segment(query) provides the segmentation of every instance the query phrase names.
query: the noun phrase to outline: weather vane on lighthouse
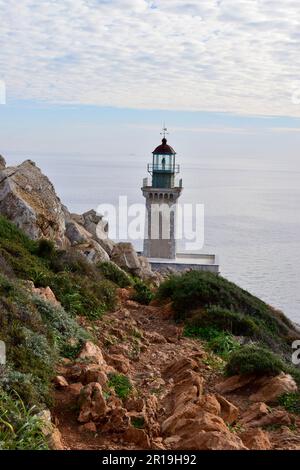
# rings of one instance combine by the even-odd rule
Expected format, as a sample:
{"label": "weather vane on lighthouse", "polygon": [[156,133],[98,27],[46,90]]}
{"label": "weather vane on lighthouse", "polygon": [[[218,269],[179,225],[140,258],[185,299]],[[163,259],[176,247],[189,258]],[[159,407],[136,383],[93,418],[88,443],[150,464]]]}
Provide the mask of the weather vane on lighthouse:
{"label": "weather vane on lighthouse", "polygon": [[162,135],[165,140],[166,136],[167,135],[170,133],[167,131],[167,126],[166,128],[165,123],[163,123],[163,128],[161,133],[159,134]]}

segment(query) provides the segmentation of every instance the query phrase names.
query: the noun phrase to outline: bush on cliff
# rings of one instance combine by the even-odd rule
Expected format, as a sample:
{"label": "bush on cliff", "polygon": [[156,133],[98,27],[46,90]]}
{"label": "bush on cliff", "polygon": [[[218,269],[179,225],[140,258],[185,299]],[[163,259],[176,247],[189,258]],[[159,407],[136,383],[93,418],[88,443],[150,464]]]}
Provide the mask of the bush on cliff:
{"label": "bush on cliff", "polygon": [[270,351],[256,345],[246,345],[232,353],[226,366],[226,372],[229,376],[234,375],[244,375],[251,374],[264,375],[268,374],[273,375],[277,375],[282,371],[286,371],[286,364],[282,361],[280,357],[274,354]]}
{"label": "bush on cliff", "polygon": [[121,288],[125,288],[131,286],[133,282],[131,278],[125,271],[118,267],[115,263],[111,262],[102,262],[97,264],[97,267],[101,273],[102,273],[105,278],[113,282]]}
{"label": "bush on cliff", "polygon": [[160,285],[157,294],[158,299],[172,299],[176,320],[199,326],[213,326],[217,329],[227,331],[233,334],[249,336],[261,341],[267,346],[276,351],[288,354],[291,341],[298,337],[291,323],[281,312],[277,312],[262,301],[236,285],[213,273],[197,271],[190,271],[180,275],[172,275]]}
{"label": "bush on cliff", "polygon": [[131,298],[135,301],[142,304],[147,305],[149,304],[154,297],[154,293],[152,291],[144,281],[138,278],[134,278],[134,292]]}

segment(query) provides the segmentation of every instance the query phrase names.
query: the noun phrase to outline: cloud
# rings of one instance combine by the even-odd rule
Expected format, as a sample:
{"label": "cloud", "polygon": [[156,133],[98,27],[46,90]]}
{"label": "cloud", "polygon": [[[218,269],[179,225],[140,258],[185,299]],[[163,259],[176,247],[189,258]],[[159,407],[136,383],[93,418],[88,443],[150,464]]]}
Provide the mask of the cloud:
{"label": "cloud", "polygon": [[299,49],[300,44],[299,25],[300,2],[292,0],[279,1],[273,0],[148,0],[46,0],[42,2],[29,0],[0,0],[1,39],[0,60],[1,79],[6,81],[8,99],[23,99],[56,104],[88,104],[129,108],[227,112],[241,114],[300,116],[300,106],[295,98],[295,83],[298,79],[300,62]]}

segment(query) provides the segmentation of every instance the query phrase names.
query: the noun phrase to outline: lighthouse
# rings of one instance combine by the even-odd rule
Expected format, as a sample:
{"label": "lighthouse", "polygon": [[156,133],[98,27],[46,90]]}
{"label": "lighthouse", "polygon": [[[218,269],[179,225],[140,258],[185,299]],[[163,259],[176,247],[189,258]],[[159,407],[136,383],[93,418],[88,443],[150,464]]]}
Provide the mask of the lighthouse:
{"label": "lighthouse", "polygon": [[164,127],[162,133],[163,137],[160,145],[156,147],[152,154],[152,163],[148,163],[148,172],[151,176],[151,185],[148,185],[148,178],[144,179],[142,190],[144,196],[146,200],[146,213],[145,236],[143,250],[143,255],[148,258],[155,259],[165,259],[174,260],[176,257],[176,224],[177,202],[182,192],[182,180],[180,180],[178,186],[175,178],[180,170],[179,166],[176,162],[176,151],[168,144],[166,136],[168,130]]}

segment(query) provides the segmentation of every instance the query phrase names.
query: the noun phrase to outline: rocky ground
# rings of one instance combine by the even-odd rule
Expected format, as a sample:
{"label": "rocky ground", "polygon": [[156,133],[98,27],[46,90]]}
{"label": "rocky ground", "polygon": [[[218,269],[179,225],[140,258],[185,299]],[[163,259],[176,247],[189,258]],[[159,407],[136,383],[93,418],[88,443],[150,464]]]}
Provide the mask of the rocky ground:
{"label": "rocky ground", "polygon": [[[52,416],[61,436],[57,433],[54,447],[68,449],[217,449],[241,450],[252,449],[300,449],[300,418],[275,405],[277,395],[294,390],[295,385],[290,376],[282,374],[274,378],[241,377],[237,376],[225,379],[222,373],[222,360],[208,352],[200,341],[183,337],[181,328],[173,324],[170,305],[160,306],[143,306],[129,299],[129,290],[120,289],[120,307],[89,326],[86,319],[81,320],[85,327],[91,329],[97,338],[98,346],[87,342],[75,361],[66,360],[59,366],[56,379],[56,398]],[[119,377],[121,373],[128,378],[133,388],[120,399],[110,384],[111,376]]]}

